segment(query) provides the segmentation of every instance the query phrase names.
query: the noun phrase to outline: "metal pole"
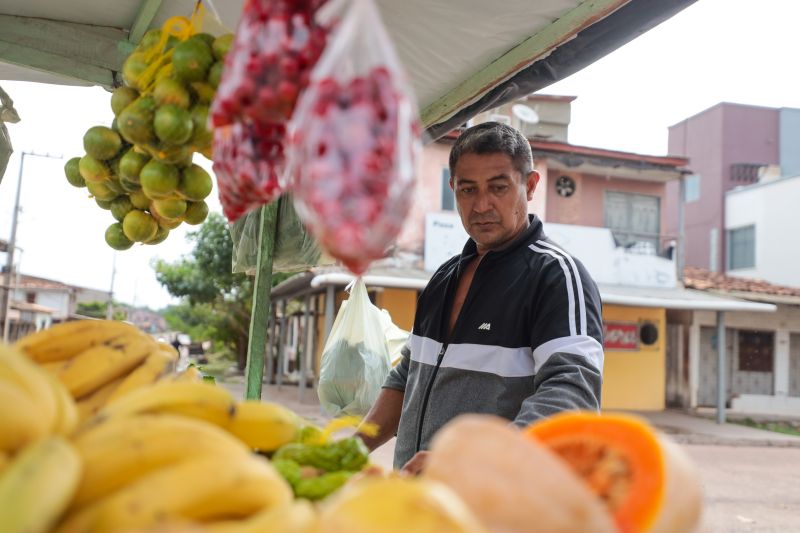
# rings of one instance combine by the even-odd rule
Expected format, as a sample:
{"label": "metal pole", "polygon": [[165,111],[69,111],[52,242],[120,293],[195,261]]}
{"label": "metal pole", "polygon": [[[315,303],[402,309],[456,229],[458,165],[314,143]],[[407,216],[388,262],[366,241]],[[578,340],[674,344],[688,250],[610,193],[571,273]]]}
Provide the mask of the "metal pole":
{"label": "metal pole", "polygon": [[299,389],[299,401],[302,403],[304,399],[307,382],[307,370],[309,359],[308,357],[311,344],[310,339],[312,326],[311,323],[311,294],[305,296],[304,307],[304,320],[303,335],[304,333],[302,356],[298,356],[298,362],[300,378]]}
{"label": "metal pole", "polygon": [[264,361],[266,347],[267,325],[269,318],[271,298],[273,254],[277,234],[279,206],[281,198],[261,208],[261,225],[259,235],[259,247],[249,332],[249,338],[246,367],[245,371],[247,384],[245,395],[246,399],[260,399],[263,383]]}
{"label": "metal pole", "polygon": [[278,341],[278,347],[276,365],[276,382],[279,392],[282,388],[284,359],[284,353],[287,336],[288,323],[287,322],[287,300],[283,299],[281,306],[281,315],[279,323],[280,325]]}
{"label": "metal pole", "polygon": [[117,255],[116,250],[113,254],[112,271],[108,302],[107,306],[106,319],[111,321],[113,318],[113,300],[114,286],[116,270],[116,261]]}
{"label": "metal pole", "polygon": [[333,323],[334,308],[335,292],[334,286],[330,285],[326,287],[325,312],[325,340],[329,336]]}
{"label": "metal pole", "polygon": [[717,384],[717,415],[716,420],[718,424],[724,424],[726,420],[725,406],[727,398],[726,361],[727,359],[725,323],[725,312],[717,311],[717,363],[718,367]]}
{"label": "metal pole", "polygon": [[11,294],[11,281],[13,273],[13,267],[16,238],[23,172],[25,157],[27,154],[24,150],[21,154],[20,164],[18,174],[18,181],[12,217],[12,223],[10,237],[8,242],[5,275],[4,274],[5,287],[2,304],[3,314],[3,338],[4,342],[8,342],[9,328],[9,321],[8,317],[10,309]]}
{"label": "metal pole", "polygon": [[271,383],[274,365],[273,361],[276,341],[275,335],[276,315],[276,307],[275,302],[273,302],[267,332],[268,330],[268,337],[265,358],[265,362],[266,370],[265,368],[266,382],[267,386]]}
{"label": "metal pole", "polygon": [[685,178],[682,174],[679,181],[678,221],[678,240],[676,254],[677,279],[682,286],[684,276],[683,274],[685,266],[685,206],[684,202],[685,198]]}

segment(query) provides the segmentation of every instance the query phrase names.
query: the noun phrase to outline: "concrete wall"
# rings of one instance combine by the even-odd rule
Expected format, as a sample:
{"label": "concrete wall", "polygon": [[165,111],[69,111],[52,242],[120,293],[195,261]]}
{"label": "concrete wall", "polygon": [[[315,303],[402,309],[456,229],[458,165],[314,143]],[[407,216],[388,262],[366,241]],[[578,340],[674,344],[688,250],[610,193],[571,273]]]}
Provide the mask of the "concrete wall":
{"label": "concrete wall", "polygon": [[659,333],[657,342],[650,346],[640,344],[639,351],[613,351],[609,350],[605,352],[604,374],[602,401],[602,409],[662,410],[665,406],[665,380],[666,313],[664,309],[639,308],[608,305],[603,308],[603,321],[614,321],[640,323],[648,321],[657,326]]}
{"label": "concrete wall", "polygon": [[[800,339],[800,306],[779,305],[775,313],[730,312],[725,314],[726,336],[728,347],[728,368],[729,390],[743,398],[747,396],[766,396],[783,398],[789,395],[800,371],[800,365],[796,361],[800,348],[792,344],[792,339]],[[716,348],[712,348],[710,339],[715,335],[716,316],[714,312],[701,311],[694,313],[689,344],[690,348],[690,368],[691,406],[716,403]],[[763,374],[754,381],[743,373],[738,380],[734,378],[735,360],[735,329],[773,331],[775,335],[774,360],[771,383],[765,383],[769,378]],[[784,408],[782,403],[753,403],[751,398],[738,403],[740,409],[761,409],[765,405],[774,405],[776,415]]]}
{"label": "concrete wall", "polygon": [[[609,178],[590,174],[556,171],[551,170],[546,191],[547,221],[557,223],[589,226],[594,227],[605,227],[604,218],[604,197],[605,191],[613,191],[654,196],[659,197],[660,211],[660,222],[661,234],[666,224],[666,214],[663,206],[666,198],[666,189],[664,184],[617,178]],[[569,197],[563,197],[558,195],[555,188],[556,179],[563,175],[567,175],[575,181],[576,185],[575,193]]]}
{"label": "concrete wall", "polygon": [[424,240],[425,214],[429,212],[440,212],[442,197],[441,181],[442,170],[448,167],[448,162],[451,143],[437,142],[426,146],[423,150],[413,203],[397,241],[397,245],[400,250],[415,253],[422,255]]}
{"label": "concrete wall", "polygon": [[386,309],[391,316],[393,323],[402,329],[410,332],[413,327],[414,316],[416,308],[417,294],[417,290],[403,289],[385,288],[377,294],[376,304],[379,308]]}
{"label": "concrete wall", "polygon": [[755,255],[756,263],[754,268],[733,270],[728,272],[735,276],[764,279],[773,283],[791,286],[800,286],[800,248],[797,244],[800,233],[800,219],[795,215],[800,203],[800,176],[796,176],[728,192],[725,196],[726,206],[725,225],[726,229],[733,229],[755,224]]}
{"label": "concrete wall", "polygon": [[[36,294],[36,298],[34,303],[58,310],[51,315],[54,320],[61,320],[67,317],[70,311],[70,295],[66,292],[44,291],[34,291]],[[23,291],[22,299],[24,302],[25,298],[24,294],[29,291]]]}
{"label": "concrete wall", "polygon": [[[779,160],[778,151],[778,130],[779,115],[777,109],[722,103],[708,109],[669,128],[668,152],[673,155],[689,157],[689,169],[700,176],[700,199],[685,205],[686,266],[711,267],[710,236],[712,228],[716,228],[719,236],[716,249],[718,270],[722,272],[725,256],[723,227],[724,219],[724,192],[742,184],[730,180],[730,165],[737,163],[777,164]],[[678,217],[679,185],[675,183],[668,186],[668,204],[672,209],[668,212],[666,233],[678,234]]]}
{"label": "concrete wall", "polygon": [[800,152],[797,148],[800,144],[800,109],[788,108],[783,108],[779,110],[779,160],[782,176],[792,176],[800,174]]}

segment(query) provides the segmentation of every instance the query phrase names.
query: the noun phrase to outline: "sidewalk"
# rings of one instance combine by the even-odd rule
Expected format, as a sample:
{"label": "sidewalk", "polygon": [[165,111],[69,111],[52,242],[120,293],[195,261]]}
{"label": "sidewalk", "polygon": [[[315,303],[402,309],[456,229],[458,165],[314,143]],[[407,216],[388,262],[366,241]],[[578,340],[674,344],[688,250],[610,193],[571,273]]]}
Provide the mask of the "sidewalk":
{"label": "sidewalk", "polygon": [[633,413],[649,420],[652,424],[665,433],[678,443],[689,444],[732,446],[783,447],[800,447],[800,437],[729,423],[719,425],[715,421],[676,410],[666,410],[655,412],[641,412]]}

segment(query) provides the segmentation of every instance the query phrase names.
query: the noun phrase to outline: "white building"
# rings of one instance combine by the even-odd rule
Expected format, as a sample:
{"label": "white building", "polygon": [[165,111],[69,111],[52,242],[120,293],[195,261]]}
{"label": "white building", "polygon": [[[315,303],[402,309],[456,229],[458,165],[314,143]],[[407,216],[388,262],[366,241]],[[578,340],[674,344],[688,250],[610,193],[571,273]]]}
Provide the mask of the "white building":
{"label": "white building", "polygon": [[800,287],[800,222],[798,214],[800,207],[800,175],[793,177],[764,181],[748,186],[737,188],[726,193],[725,200],[726,266],[725,271],[733,276],[765,280],[775,284],[796,287]]}
{"label": "white building", "polygon": [[[107,301],[109,293],[105,291],[66,284],[58,281],[22,274],[11,278],[10,283],[12,290],[11,302],[13,307],[14,302],[21,302],[29,304],[35,304],[52,310],[52,321],[57,322],[65,320],[76,314],[77,303],[97,301]],[[0,280],[5,287],[5,275],[0,273]]]}

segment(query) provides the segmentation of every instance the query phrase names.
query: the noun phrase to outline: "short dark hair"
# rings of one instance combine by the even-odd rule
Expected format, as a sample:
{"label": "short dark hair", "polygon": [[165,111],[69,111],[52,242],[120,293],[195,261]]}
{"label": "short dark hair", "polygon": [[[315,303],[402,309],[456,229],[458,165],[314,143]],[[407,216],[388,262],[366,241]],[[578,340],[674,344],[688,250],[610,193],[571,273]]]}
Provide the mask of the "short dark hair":
{"label": "short dark hair", "polygon": [[533,169],[533,157],[529,142],[519,131],[512,127],[498,122],[485,122],[467,129],[461,133],[451,150],[449,158],[449,167],[451,176],[455,179],[455,167],[461,156],[465,154],[483,154],[502,153],[509,156],[515,169],[521,173],[524,179]]}

